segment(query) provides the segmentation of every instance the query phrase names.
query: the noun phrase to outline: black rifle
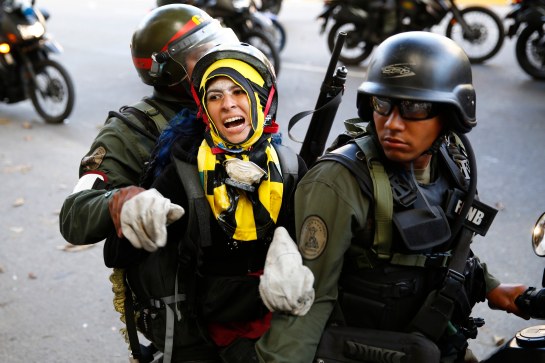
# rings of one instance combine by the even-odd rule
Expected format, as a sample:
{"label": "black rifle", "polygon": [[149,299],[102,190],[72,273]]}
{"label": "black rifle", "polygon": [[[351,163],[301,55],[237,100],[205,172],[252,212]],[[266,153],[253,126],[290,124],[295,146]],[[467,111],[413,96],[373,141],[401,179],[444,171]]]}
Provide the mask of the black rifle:
{"label": "black rifle", "polygon": [[[318,157],[322,155],[336,114],[341,101],[347,74],[347,69],[343,66],[337,68],[334,72],[346,35],[344,32],[339,32],[326,73],[314,111],[304,111],[293,116],[288,125],[288,132],[297,121],[310,114],[313,114],[299,154],[309,168],[314,164]],[[290,134],[290,138],[294,139]]]}

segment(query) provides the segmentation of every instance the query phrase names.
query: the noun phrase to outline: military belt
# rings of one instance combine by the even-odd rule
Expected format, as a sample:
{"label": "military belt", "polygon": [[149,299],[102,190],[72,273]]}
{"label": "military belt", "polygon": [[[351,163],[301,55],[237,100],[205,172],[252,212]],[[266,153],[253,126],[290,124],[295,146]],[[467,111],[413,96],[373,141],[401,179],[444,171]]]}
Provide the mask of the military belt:
{"label": "military belt", "polygon": [[450,253],[419,254],[409,254],[411,255],[395,253],[392,257],[390,263],[395,265],[412,266],[432,268],[438,268],[447,266],[450,259],[451,255]]}

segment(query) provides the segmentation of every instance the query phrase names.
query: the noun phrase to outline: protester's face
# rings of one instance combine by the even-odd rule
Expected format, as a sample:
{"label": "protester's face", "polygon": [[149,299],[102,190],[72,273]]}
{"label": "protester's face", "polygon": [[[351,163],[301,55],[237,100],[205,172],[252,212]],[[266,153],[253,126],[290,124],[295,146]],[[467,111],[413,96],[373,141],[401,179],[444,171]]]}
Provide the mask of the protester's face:
{"label": "protester's face", "polygon": [[207,83],[205,101],[209,116],[216,127],[221,137],[232,144],[238,144],[244,142],[249,136],[251,129],[250,107],[248,97],[245,91],[239,86],[233,82],[230,78],[221,76],[214,78]]}
{"label": "protester's face", "polygon": [[395,105],[389,115],[381,115],[375,109],[373,116],[380,144],[381,144],[386,156],[393,161],[408,165],[414,161],[414,168],[424,168],[429,160],[429,155],[422,155],[429,149],[440,134],[442,130],[442,123],[438,116],[435,116],[420,120],[409,120],[404,118],[400,113],[398,105]]}

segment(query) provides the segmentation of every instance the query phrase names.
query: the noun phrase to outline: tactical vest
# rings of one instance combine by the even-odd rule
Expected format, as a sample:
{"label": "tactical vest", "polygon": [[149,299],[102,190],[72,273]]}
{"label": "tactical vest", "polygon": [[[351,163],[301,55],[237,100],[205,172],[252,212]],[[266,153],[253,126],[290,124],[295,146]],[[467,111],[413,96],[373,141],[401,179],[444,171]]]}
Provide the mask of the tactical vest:
{"label": "tactical vest", "polygon": [[[442,285],[451,253],[449,225],[455,215],[458,201],[462,200],[467,187],[467,179],[458,165],[464,165],[463,153],[452,156],[446,146],[442,145],[438,153],[437,164],[440,172],[434,182],[424,186],[420,185],[406,173],[400,170],[392,171],[390,165],[383,165],[377,146],[370,134],[355,139],[323,156],[318,162],[329,161],[340,162],[354,175],[363,194],[371,199],[368,226],[353,242],[346,254],[339,284],[339,302],[346,322],[351,326],[384,330],[404,331],[424,302],[429,293]],[[459,307],[452,318],[457,324],[462,324],[470,312],[466,305],[473,306],[474,302],[484,300],[484,280],[482,268],[472,256],[466,263],[466,291],[461,292]],[[485,233],[489,226],[471,226],[481,233]]]}
{"label": "tactical vest", "polygon": [[[219,227],[214,227],[209,204],[204,194],[198,171],[195,165],[174,158],[176,169],[188,200],[188,204],[185,215],[180,222],[185,223],[183,236],[178,243],[169,243],[164,247],[149,255],[136,267],[127,268],[127,280],[135,298],[136,308],[139,312],[138,329],[159,349],[164,352],[163,362],[168,362],[180,354],[189,355],[194,347],[208,346],[211,351],[216,351],[213,345],[207,338],[205,322],[210,321],[217,323],[251,320],[264,316],[268,311],[260,299],[258,290],[259,276],[245,273],[236,275],[208,276],[201,273],[202,265],[201,255],[204,249],[212,247],[215,242],[211,230],[220,233]],[[273,144],[279,157],[284,181],[284,200],[282,204],[283,211],[288,206],[299,176],[299,165],[297,155],[284,146]],[[271,237],[266,240],[258,241],[250,247],[258,250],[256,268],[262,269]],[[221,256],[225,260],[229,256]]]}
{"label": "tactical vest", "polygon": [[[127,328],[121,330],[130,346],[134,358],[139,359],[141,355],[135,323],[136,318],[133,306],[133,296],[126,284],[124,268],[128,266],[131,261],[139,260],[144,251],[131,248],[127,240],[119,239],[114,236],[106,239],[104,246],[104,260],[107,267],[113,267],[113,271],[110,277],[114,294],[114,307],[121,315],[121,321],[126,322]],[[146,97],[131,105],[121,107],[118,111],[110,111],[107,117],[106,124],[115,117],[121,121],[134,132],[134,147],[138,152],[143,162],[147,162],[153,147],[162,131],[168,126],[169,122],[176,114],[177,110],[171,108],[166,105],[160,105],[150,98]],[[110,189],[111,185],[103,182],[97,183],[92,187],[99,189]],[[122,260],[126,265],[120,264]]]}

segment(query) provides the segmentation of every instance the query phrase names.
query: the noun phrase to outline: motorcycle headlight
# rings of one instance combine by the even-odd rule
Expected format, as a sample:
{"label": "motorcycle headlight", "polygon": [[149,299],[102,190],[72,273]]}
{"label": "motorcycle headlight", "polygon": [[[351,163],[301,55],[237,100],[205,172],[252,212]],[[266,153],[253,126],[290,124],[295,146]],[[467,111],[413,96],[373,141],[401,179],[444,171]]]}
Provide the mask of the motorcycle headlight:
{"label": "motorcycle headlight", "polygon": [[27,40],[35,38],[39,38],[45,34],[45,29],[43,25],[39,22],[35,22],[34,24],[30,25],[17,25],[18,30],[20,33],[23,40]]}
{"label": "motorcycle headlight", "polygon": [[9,53],[11,49],[10,50],[10,45],[7,43],[0,43],[0,54],[5,54]]}
{"label": "motorcycle headlight", "polygon": [[233,7],[238,10],[239,10],[251,7],[250,6],[250,0],[233,0],[232,3]]}

